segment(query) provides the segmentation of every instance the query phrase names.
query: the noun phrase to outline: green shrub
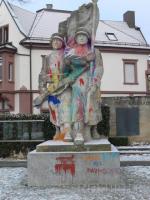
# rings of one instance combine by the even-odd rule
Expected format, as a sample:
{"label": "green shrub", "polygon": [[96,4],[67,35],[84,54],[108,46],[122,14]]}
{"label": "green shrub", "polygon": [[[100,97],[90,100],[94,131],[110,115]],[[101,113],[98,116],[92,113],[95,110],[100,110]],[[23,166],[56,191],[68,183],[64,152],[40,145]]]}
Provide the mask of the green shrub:
{"label": "green shrub", "polygon": [[127,146],[128,144],[128,137],[120,137],[116,136],[118,137],[109,137],[109,139],[110,143],[111,143],[116,146]]}
{"label": "green shrub", "polygon": [[[32,114],[34,115],[28,114],[12,114],[0,115],[0,121],[6,120],[4,121],[10,120],[8,121],[19,120],[43,120],[43,130],[42,130],[44,134],[44,138],[42,139],[49,140],[47,139],[52,139],[55,133],[55,126],[51,123],[49,118],[49,114],[45,114],[46,113],[37,115]],[[15,140],[17,139],[17,135],[18,131],[16,126],[15,125],[14,123],[12,131],[14,141]],[[32,132],[31,122],[27,122],[28,125],[29,139],[31,139],[31,130]],[[2,135],[1,138],[2,140]],[[2,129],[2,126],[1,127]]]}
{"label": "green shrub", "polygon": [[97,128],[99,134],[102,135],[108,136],[109,135],[110,127],[109,121],[110,119],[110,108],[107,106],[103,106],[101,107],[102,117],[102,121],[98,123]]}
{"label": "green shrub", "polygon": [[15,142],[16,141],[11,142],[7,142],[1,141],[0,144],[0,157],[4,158],[9,157],[13,157],[14,152],[15,154],[19,154],[20,151],[24,156],[26,158],[28,152],[34,150],[39,143],[39,142],[34,141],[33,143],[33,141],[31,142],[22,141],[18,142],[19,141]]}
{"label": "green shrub", "polygon": [[48,116],[46,117],[45,117],[43,129],[44,134],[44,138],[45,140],[49,140],[53,139],[53,137],[55,134],[55,127],[50,121],[49,116]]}

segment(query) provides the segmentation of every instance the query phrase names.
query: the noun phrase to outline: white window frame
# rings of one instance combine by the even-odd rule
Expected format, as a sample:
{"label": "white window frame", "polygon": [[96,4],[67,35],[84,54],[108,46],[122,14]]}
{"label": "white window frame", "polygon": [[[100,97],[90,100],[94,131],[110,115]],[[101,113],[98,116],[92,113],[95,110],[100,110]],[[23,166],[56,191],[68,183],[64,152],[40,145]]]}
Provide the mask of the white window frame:
{"label": "white window frame", "polygon": [[0,81],[4,80],[3,79],[3,59],[0,55]]}
{"label": "white window frame", "polygon": [[115,34],[113,33],[106,32],[105,34],[110,41],[118,41],[118,40]]}
{"label": "white window frame", "polygon": [[8,102],[7,100],[1,99],[0,104],[0,108],[1,112],[3,110],[8,110],[9,109]]}
{"label": "white window frame", "polygon": [[9,63],[8,66],[8,81],[13,81],[13,63]]}
{"label": "white window frame", "polygon": [[[133,84],[138,84],[137,68],[137,61],[139,60],[133,60],[123,59],[123,66],[124,70],[123,68],[124,78],[124,84],[135,85]],[[126,71],[127,69],[128,71],[130,66],[134,67],[133,68],[133,78],[129,78],[128,80],[127,74],[130,73]],[[128,69],[127,68],[128,66]]]}
{"label": "white window frame", "polygon": [[9,26],[7,25],[0,27],[1,32],[0,37],[0,44],[8,43],[9,37]]}

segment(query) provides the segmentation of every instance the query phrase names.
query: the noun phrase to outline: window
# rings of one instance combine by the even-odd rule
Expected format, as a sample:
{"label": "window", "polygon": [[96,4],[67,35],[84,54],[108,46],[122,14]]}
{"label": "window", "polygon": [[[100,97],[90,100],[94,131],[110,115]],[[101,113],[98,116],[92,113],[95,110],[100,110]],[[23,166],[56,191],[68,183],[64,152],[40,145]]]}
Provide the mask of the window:
{"label": "window", "polygon": [[13,64],[11,63],[9,63],[8,68],[8,79],[9,81],[13,81]]}
{"label": "window", "polygon": [[2,26],[4,27],[0,27],[0,44],[7,43],[8,41],[8,26]]}
{"label": "window", "polygon": [[127,107],[119,107],[117,108],[116,109],[116,126],[117,136],[130,136],[139,135],[139,108],[137,107],[133,107],[129,108]]}
{"label": "window", "polygon": [[1,99],[0,104],[0,110],[5,110],[9,109],[8,102],[7,100]]}
{"label": "window", "polygon": [[124,84],[138,84],[137,77],[137,60],[123,60],[124,64]]}
{"label": "window", "polygon": [[117,41],[118,40],[114,33],[105,33],[108,39],[112,41]]}
{"label": "window", "polygon": [[4,43],[7,43],[8,41],[8,26],[5,26],[4,29],[4,36],[3,34],[4,39]]}
{"label": "window", "polygon": [[150,92],[150,75],[148,73],[147,78],[147,91]]}
{"label": "window", "polygon": [[2,81],[2,75],[3,69],[2,68],[3,64],[3,60],[1,56],[0,59],[0,81]]}
{"label": "window", "polygon": [[2,38],[2,28],[0,28],[0,43],[1,45],[3,41]]}

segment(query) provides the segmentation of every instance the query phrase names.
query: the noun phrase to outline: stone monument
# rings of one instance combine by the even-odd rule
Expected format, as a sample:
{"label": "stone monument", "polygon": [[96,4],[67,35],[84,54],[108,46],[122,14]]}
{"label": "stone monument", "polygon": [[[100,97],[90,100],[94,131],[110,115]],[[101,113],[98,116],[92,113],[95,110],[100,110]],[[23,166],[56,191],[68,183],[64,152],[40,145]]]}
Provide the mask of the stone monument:
{"label": "stone monument", "polygon": [[28,158],[28,184],[32,186],[43,186],[78,185],[87,185],[94,184],[113,185],[119,183],[120,168],[119,153],[115,147],[109,143],[107,139],[100,139],[97,130],[97,125],[101,120],[101,109],[100,86],[103,73],[103,63],[101,54],[99,50],[94,48],[94,40],[99,21],[99,10],[97,6],[97,1],[93,0],[93,2],[86,5],[82,5],[77,11],[72,12],[69,18],[65,21],[59,24],[59,28],[58,33],[54,33],[51,37],[51,41],[52,51],[44,60],[42,68],[39,77],[39,86],[40,94],[34,101],[34,105],[38,107],[45,101],[48,101],[50,116],[50,121],[56,126],[56,132],[53,141],[47,141],[37,146],[35,151],[29,153]]}

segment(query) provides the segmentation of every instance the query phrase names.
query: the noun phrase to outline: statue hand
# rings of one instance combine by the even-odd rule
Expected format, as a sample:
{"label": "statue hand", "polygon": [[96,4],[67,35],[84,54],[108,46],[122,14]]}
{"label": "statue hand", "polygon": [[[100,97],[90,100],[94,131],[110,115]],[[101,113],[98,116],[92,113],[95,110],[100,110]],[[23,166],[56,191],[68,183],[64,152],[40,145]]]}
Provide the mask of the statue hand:
{"label": "statue hand", "polygon": [[64,83],[67,85],[72,85],[74,83],[74,79],[72,78],[68,78],[68,77],[64,79]]}
{"label": "statue hand", "polygon": [[86,56],[86,60],[89,62],[94,60],[95,58],[95,53],[90,53]]}
{"label": "statue hand", "polygon": [[51,82],[49,74],[47,74],[45,78],[46,83],[50,83]]}
{"label": "statue hand", "polygon": [[57,89],[58,85],[57,83],[51,83],[53,84],[49,84],[47,89],[49,93],[51,93],[55,91]]}
{"label": "statue hand", "polygon": [[64,64],[66,65],[70,65],[71,63],[69,59],[68,58],[64,58]]}
{"label": "statue hand", "polygon": [[86,65],[87,63],[87,59],[86,58],[81,60],[80,61],[81,66],[82,65]]}
{"label": "statue hand", "polygon": [[88,92],[93,93],[96,91],[96,85],[92,85],[88,88]]}

